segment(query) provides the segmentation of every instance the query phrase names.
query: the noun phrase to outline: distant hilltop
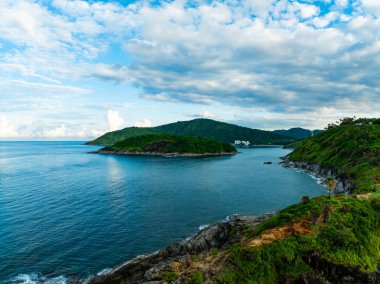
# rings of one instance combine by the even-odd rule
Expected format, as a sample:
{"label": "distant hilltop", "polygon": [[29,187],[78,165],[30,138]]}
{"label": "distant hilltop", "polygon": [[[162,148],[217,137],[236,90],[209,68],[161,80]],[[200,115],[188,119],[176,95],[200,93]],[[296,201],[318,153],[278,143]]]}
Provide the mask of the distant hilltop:
{"label": "distant hilltop", "polygon": [[109,132],[99,137],[92,141],[87,142],[88,145],[112,145],[122,140],[133,137],[150,134],[168,134],[181,135],[193,137],[203,137],[212,139],[227,143],[234,144],[235,141],[244,141],[249,142],[249,145],[286,145],[293,142],[299,138],[284,135],[269,131],[260,130],[217,121],[209,119],[195,119],[188,121],[180,121],[160,126],[149,128],[130,127],[115,131]]}
{"label": "distant hilltop", "polygon": [[283,130],[285,129],[279,130],[275,130],[272,132],[281,135],[292,137],[296,139],[304,139],[318,134],[322,132],[324,130],[317,130],[319,129],[313,130],[312,130],[301,128],[297,127],[299,128],[292,128],[288,130]]}
{"label": "distant hilltop", "polygon": [[197,137],[180,136],[171,134],[150,134],[127,138],[118,142],[111,146],[107,146],[94,153],[105,154],[134,155],[165,156],[201,156],[232,155],[237,153],[236,149],[230,144],[207,138]]}

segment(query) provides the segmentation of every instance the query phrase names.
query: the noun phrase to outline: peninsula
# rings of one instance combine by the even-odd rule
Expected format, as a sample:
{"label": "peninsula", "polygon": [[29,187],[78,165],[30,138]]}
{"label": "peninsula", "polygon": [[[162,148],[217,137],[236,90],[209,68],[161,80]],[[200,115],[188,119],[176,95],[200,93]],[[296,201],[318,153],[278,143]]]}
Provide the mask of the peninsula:
{"label": "peninsula", "polygon": [[227,143],[217,141],[209,138],[195,137],[181,136],[170,134],[148,134],[139,136],[131,137],[116,143],[111,146],[107,146],[95,152],[101,154],[135,155],[169,156],[209,156],[232,155],[237,153],[236,149],[231,145]]}

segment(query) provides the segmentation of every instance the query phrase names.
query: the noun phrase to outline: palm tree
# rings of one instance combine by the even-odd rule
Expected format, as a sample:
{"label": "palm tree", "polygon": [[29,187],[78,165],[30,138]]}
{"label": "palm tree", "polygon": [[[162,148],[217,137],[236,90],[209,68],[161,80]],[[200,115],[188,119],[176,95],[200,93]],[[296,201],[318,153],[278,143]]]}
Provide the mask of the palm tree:
{"label": "palm tree", "polygon": [[329,193],[329,197],[331,197],[331,192],[333,192],[336,186],[336,180],[332,177],[328,177],[326,180],[327,190],[328,188]]}

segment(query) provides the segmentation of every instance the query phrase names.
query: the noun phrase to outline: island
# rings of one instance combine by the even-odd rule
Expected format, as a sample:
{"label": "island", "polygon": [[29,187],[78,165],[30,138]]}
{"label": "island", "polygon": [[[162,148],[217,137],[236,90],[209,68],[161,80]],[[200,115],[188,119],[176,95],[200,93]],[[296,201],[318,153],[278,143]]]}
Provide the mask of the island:
{"label": "island", "polygon": [[233,146],[227,143],[217,141],[209,138],[197,137],[181,136],[170,134],[148,134],[128,138],[124,140],[117,142],[111,146],[107,146],[93,153],[106,154],[131,155],[165,156],[187,156],[185,157],[210,156],[233,155],[237,153],[237,151]]}
{"label": "island", "polygon": [[338,124],[329,125],[326,130],[297,144],[295,150],[283,159],[282,165],[290,169],[298,168],[324,179],[329,194],[313,198],[306,196],[300,197],[300,202],[280,211],[258,217],[240,216],[233,216],[222,222],[205,228],[192,237],[149,255],[140,256],[114,269],[106,275],[99,275],[84,282],[93,284],[132,283],[305,283],[380,283],[380,271],[379,267],[380,249],[380,119],[350,119],[346,118]]}

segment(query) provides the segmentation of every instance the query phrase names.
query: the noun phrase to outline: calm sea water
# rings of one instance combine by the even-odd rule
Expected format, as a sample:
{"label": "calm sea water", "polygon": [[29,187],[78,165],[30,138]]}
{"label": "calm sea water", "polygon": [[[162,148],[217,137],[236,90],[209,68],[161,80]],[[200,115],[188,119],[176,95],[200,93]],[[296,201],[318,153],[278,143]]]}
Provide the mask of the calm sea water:
{"label": "calm sea water", "polygon": [[[232,214],[259,214],[280,209],[299,201],[302,195],[316,196],[324,193],[325,189],[306,174],[283,168],[277,164],[279,157],[288,154],[289,150],[274,148],[241,149],[242,153],[231,157],[195,158],[133,157],[121,156],[109,156],[86,153],[98,148],[83,145],[79,142],[0,142],[0,283],[65,283],[71,280],[84,279],[107,268],[113,267],[137,255],[152,252],[197,232],[200,225],[212,223],[223,219]],[[273,165],[264,165],[263,161],[274,161]]]}

